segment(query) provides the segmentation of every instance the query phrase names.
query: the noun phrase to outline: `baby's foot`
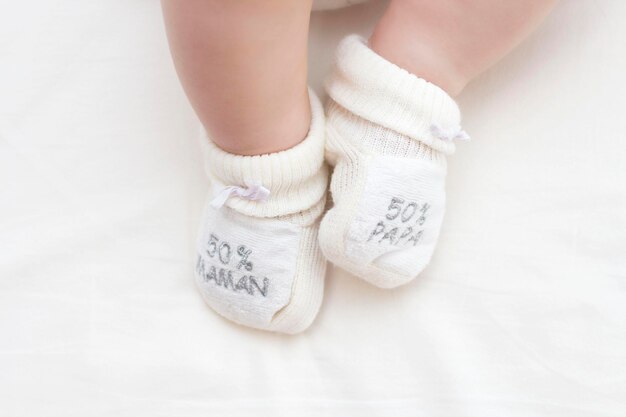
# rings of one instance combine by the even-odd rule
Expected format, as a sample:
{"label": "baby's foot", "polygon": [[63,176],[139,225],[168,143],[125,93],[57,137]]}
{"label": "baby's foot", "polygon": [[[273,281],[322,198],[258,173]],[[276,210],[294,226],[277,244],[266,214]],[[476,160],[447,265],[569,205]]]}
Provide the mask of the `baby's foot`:
{"label": "baby's foot", "polygon": [[403,284],[415,278],[429,262],[437,242],[445,208],[446,155],[454,151],[453,139],[469,139],[460,128],[460,113],[454,101],[440,88],[407,72],[382,58],[366,46],[363,40],[356,36],[350,36],[340,43],[336,66],[328,81],[327,88],[330,98],[327,108],[327,157],[334,169],[331,181],[331,190],[334,206],[323,218],[320,230],[320,245],[328,260],[377,286],[388,288]]}
{"label": "baby's foot", "polygon": [[323,161],[324,145],[324,114],[318,99],[310,91],[312,119],[310,130],[305,140],[289,150],[260,156],[240,156],[227,153],[208,142],[207,158],[209,175],[213,185],[213,191],[206,207],[199,236],[195,270],[196,282],[206,302],[219,314],[242,325],[286,333],[297,333],[307,328],[315,318],[322,300],[326,263],[318,244],[319,218],[324,208],[328,173]]}

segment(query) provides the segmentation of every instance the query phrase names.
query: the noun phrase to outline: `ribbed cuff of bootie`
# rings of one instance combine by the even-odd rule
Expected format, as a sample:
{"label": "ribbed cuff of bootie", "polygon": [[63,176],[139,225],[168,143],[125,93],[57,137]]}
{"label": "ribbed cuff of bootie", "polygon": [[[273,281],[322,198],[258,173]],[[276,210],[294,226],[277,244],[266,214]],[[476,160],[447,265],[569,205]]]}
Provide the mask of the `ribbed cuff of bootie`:
{"label": "ribbed cuff of bootie", "polygon": [[225,205],[243,214],[258,217],[271,217],[284,216],[308,210],[317,204],[323,204],[326,193],[328,178],[327,168],[324,164],[324,115],[322,105],[314,92],[310,90],[309,93],[312,118],[310,128],[306,138],[299,144],[287,150],[269,154],[250,156],[235,155],[222,150],[209,139],[205,151],[207,170],[214,189],[224,189],[228,187],[247,187],[253,184],[260,185],[269,191],[268,198],[263,200],[247,199],[236,195],[226,201]]}
{"label": "ribbed cuff of bootie", "polygon": [[360,117],[421,142],[445,154],[454,153],[455,146],[452,140],[466,134],[460,128],[461,118],[459,108],[453,99],[439,87],[414,75],[381,57],[367,46],[366,40],[357,35],[349,35],[338,46],[335,67],[326,84],[326,89],[330,97],[338,104]]}

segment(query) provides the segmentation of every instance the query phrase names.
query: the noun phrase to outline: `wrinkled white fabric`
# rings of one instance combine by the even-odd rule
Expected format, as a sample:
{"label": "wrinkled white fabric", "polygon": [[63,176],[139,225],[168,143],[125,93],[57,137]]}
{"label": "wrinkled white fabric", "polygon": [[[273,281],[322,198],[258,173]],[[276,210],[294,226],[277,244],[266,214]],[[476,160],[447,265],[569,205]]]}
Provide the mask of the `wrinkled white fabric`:
{"label": "wrinkled white fabric", "polygon": [[[625,2],[562,1],[543,27],[514,53],[472,84],[459,98],[465,129],[473,135],[472,143],[457,142],[457,153],[448,163],[446,217],[437,252],[423,276],[407,286],[393,291],[380,290],[334,269],[328,278],[324,306],[312,327],[296,337],[243,329],[213,314],[195,290],[193,280],[195,237],[207,188],[198,146],[200,130],[175,75],[164,36],[158,1],[83,0],[4,2],[0,20],[0,417],[261,416],[624,417],[626,408],[626,200],[625,167],[626,49]],[[369,1],[366,5],[312,17],[311,76],[319,91],[338,39],[356,29],[366,34],[384,4]]]}

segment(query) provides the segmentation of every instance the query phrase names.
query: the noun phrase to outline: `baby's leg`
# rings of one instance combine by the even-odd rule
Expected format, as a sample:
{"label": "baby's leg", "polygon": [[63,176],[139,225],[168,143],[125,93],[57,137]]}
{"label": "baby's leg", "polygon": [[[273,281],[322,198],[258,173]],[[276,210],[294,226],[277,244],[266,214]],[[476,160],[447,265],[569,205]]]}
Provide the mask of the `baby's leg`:
{"label": "baby's leg", "polygon": [[402,68],[441,87],[452,95],[458,94],[468,82],[496,62],[522,41],[543,20],[557,0],[519,0],[515,1],[483,0],[466,1],[462,0],[393,0],[377,25],[369,41],[370,47],[380,55]]}
{"label": "baby's leg", "polygon": [[456,141],[470,138],[461,128],[459,108],[450,96],[459,93],[470,80],[495,62],[524,38],[549,10],[555,0],[522,0],[513,2],[493,0],[392,0],[369,42],[354,36],[348,37],[339,45],[336,66],[327,83],[330,98],[327,108],[327,153],[331,164],[335,165],[331,185],[334,206],[325,216],[320,227],[320,243],[323,251],[331,262],[380,287],[394,287],[411,281],[426,267],[436,247],[445,211],[446,156],[453,153]]}
{"label": "baby's leg", "polygon": [[193,106],[213,141],[225,151],[242,155],[264,154],[290,148],[303,140],[309,129],[310,113],[307,89],[307,41],[311,0],[286,1],[282,0],[249,0],[243,1],[221,0],[162,0],[170,47],[180,79]]}
{"label": "baby's leg", "polygon": [[164,13],[173,56],[182,82],[193,106],[208,132],[206,159],[212,190],[199,235],[195,268],[196,282],[206,302],[219,314],[241,324],[262,329],[291,333],[302,331],[311,324],[321,304],[326,264],[318,245],[319,218],[324,208],[328,174],[324,161],[324,117],[321,105],[313,93],[307,91],[306,76],[307,37],[311,0],[163,0]]}

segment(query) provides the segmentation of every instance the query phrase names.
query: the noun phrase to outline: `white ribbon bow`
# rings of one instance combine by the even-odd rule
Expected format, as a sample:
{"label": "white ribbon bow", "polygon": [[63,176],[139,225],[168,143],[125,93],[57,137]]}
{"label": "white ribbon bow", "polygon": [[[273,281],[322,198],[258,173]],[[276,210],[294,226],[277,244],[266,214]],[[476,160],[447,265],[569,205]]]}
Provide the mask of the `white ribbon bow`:
{"label": "white ribbon bow", "polygon": [[437,124],[433,124],[430,128],[431,133],[436,137],[443,140],[448,141],[459,140],[463,141],[467,141],[471,140],[470,136],[458,125],[446,128],[444,128]]}
{"label": "white ribbon bow", "polygon": [[210,203],[211,206],[217,209],[221,208],[230,198],[235,196],[254,201],[266,201],[270,194],[270,191],[265,187],[259,183],[252,183],[246,187],[234,186],[228,186],[222,189],[213,199]]}

